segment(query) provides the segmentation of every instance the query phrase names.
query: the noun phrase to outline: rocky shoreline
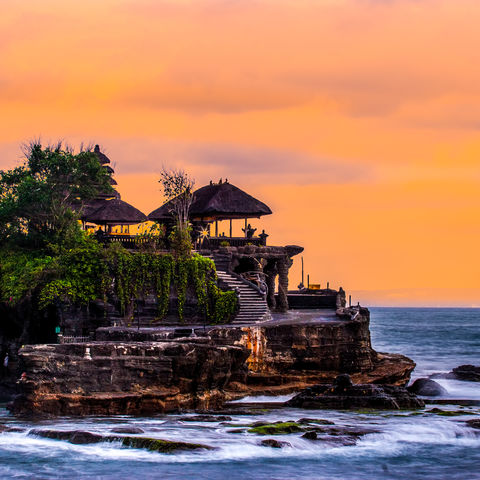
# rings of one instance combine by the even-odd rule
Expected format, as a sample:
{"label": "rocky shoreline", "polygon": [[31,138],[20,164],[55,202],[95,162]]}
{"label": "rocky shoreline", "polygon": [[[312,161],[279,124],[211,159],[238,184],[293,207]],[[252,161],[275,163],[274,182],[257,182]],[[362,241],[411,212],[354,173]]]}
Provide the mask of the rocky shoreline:
{"label": "rocky shoreline", "polygon": [[356,315],[347,318],[332,316],[322,319],[303,321],[285,318],[249,326],[227,326],[190,329],[190,336],[175,338],[175,330],[100,329],[97,333],[99,341],[85,343],[38,345],[26,345],[19,353],[23,377],[18,383],[19,393],[10,407],[14,414],[86,415],[147,414],[192,410],[218,409],[227,401],[250,395],[281,394],[295,392],[316,384],[332,382],[339,374],[349,374],[355,383],[381,383],[405,386],[416,363],[401,355],[379,354],[371,348],[368,309],[363,309]]}

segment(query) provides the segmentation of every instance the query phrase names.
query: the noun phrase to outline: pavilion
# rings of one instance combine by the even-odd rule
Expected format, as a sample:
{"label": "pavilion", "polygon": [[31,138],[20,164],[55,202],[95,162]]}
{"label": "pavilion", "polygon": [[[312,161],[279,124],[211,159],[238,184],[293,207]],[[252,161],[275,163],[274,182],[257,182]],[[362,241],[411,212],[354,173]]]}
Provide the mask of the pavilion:
{"label": "pavilion", "polygon": [[106,232],[111,229],[112,226],[127,226],[141,223],[147,221],[147,217],[142,212],[126,202],[118,198],[111,199],[102,201],[98,208],[83,215],[81,220],[99,225],[104,226]]}
{"label": "pavilion", "polygon": [[[272,214],[271,209],[264,203],[227,181],[217,183],[211,183],[193,192],[193,198],[189,213],[190,220],[196,229],[202,228],[208,232],[208,241],[210,246],[215,246],[225,240],[232,246],[241,246],[248,242],[254,244],[265,245],[267,235],[263,233],[255,238],[253,229],[249,228],[248,219],[259,218],[264,215]],[[171,205],[171,200],[147,215],[149,220],[170,225],[173,221]],[[244,237],[232,237],[232,220],[244,220]],[[229,220],[229,236],[218,236],[218,221]],[[214,222],[215,226],[215,236],[211,235],[211,226]]]}

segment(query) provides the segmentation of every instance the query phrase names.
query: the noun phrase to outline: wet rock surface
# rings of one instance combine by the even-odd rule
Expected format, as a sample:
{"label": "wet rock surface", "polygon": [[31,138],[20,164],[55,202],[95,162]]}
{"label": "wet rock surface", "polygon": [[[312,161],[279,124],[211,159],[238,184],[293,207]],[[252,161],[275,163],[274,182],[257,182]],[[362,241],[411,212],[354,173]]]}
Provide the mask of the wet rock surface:
{"label": "wet rock surface", "polygon": [[8,432],[11,433],[16,433],[25,431],[25,428],[8,426],[9,425],[0,425],[0,433]]}
{"label": "wet rock surface", "polygon": [[261,445],[273,448],[278,448],[291,447],[291,445],[289,442],[274,440],[276,439],[266,439],[260,442]]}
{"label": "wet rock surface", "polygon": [[177,451],[196,450],[213,450],[213,448],[207,445],[173,441],[144,437],[114,436],[106,436],[85,431],[71,431],[53,430],[33,429],[28,434],[34,436],[57,440],[67,441],[73,444],[91,444],[105,442],[121,442],[123,446],[132,448],[145,449],[162,453],[173,453]]}
{"label": "wet rock surface", "polygon": [[426,410],[425,413],[435,414],[440,416],[451,417],[465,415],[469,415],[472,413],[471,412],[464,410],[445,410],[438,408],[432,408],[434,409]]}
{"label": "wet rock surface", "polygon": [[45,438],[57,440],[62,440],[67,441],[73,444],[87,444],[98,443],[104,441],[104,437],[98,434],[94,434],[90,432],[82,431],[70,431],[48,430],[34,429],[29,432],[29,435]]}
{"label": "wet rock surface", "polygon": [[467,420],[466,423],[469,427],[480,430],[480,419],[474,419],[470,420]]}
{"label": "wet rock surface", "polygon": [[348,375],[342,375],[336,378],[335,384],[323,384],[310,387],[286,402],[286,406],[303,408],[320,409],[324,408],[337,409],[359,409],[363,408],[374,409],[414,409],[424,407],[424,402],[402,387],[388,385],[360,384],[354,385]]}
{"label": "wet rock surface", "polygon": [[476,366],[468,364],[466,365],[462,365],[455,368],[449,373],[440,373],[432,374],[429,378],[441,378],[457,380],[463,381],[480,382],[480,366]]}
{"label": "wet rock surface", "polygon": [[439,396],[448,394],[447,390],[439,384],[433,380],[426,378],[419,378],[414,381],[413,384],[406,388],[408,391],[417,395],[426,396]]}
{"label": "wet rock surface", "polygon": [[181,417],[181,421],[186,422],[223,422],[230,421],[233,419],[229,416],[225,415],[197,415],[193,416],[187,416]]}
{"label": "wet rock surface", "polygon": [[144,430],[138,427],[118,427],[111,430],[112,433],[131,434],[141,434],[145,433]]}

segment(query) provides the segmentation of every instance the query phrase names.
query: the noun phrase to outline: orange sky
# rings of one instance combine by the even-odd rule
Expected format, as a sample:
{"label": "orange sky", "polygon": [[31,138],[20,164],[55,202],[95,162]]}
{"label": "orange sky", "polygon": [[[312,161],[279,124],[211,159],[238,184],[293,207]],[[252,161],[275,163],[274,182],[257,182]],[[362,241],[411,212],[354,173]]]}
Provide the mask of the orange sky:
{"label": "orange sky", "polygon": [[[156,182],[162,165],[181,166],[193,174],[199,186],[222,176],[267,203],[275,213],[254,225],[266,229],[271,244],[299,244],[305,247],[304,260],[312,282],[343,286],[358,302],[371,305],[480,305],[480,169],[480,2],[476,0],[101,0],[66,1],[54,0],[0,0],[0,168],[12,167],[21,155],[19,144],[33,138],[100,143],[114,163],[121,196],[148,214],[163,202]],[[290,278],[293,288],[301,281],[297,261]]]}

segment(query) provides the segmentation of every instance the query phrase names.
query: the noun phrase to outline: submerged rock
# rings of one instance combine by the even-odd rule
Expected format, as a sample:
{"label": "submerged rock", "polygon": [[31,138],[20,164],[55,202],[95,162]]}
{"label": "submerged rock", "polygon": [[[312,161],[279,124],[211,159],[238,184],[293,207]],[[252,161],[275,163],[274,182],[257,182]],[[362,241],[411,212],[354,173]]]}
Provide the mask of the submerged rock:
{"label": "submerged rock", "polygon": [[105,436],[84,431],[66,431],[33,429],[28,434],[51,439],[67,441],[73,444],[88,444],[104,442],[121,442],[123,446],[133,448],[145,449],[162,453],[172,453],[176,451],[195,450],[205,449],[206,450],[213,450],[213,448],[207,445],[173,441],[144,437],[114,436]]}
{"label": "submerged rock", "polygon": [[219,422],[230,421],[233,419],[229,416],[223,415],[197,415],[193,416],[189,416],[183,417],[179,420],[186,422]]}
{"label": "submerged rock", "polygon": [[38,436],[44,438],[67,441],[73,444],[87,444],[98,443],[104,441],[104,436],[98,434],[94,434],[90,432],[82,431],[68,431],[46,430],[33,429],[28,433],[31,435]]}
{"label": "submerged rock", "polygon": [[302,418],[297,421],[300,424],[310,424],[329,425],[334,425],[334,422],[328,420],[322,419]]}
{"label": "submerged rock", "polygon": [[332,427],[329,426],[325,427],[315,427],[309,430],[302,435],[302,438],[313,441],[322,442],[328,446],[350,446],[355,445],[358,439],[363,436],[372,433],[379,433],[378,430],[345,426],[340,426]]}
{"label": "submerged rock", "polygon": [[467,381],[480,382],[480,366],[468,365],[462,365],[455,368],[449,373],[437,373],[430,375],[430,378],[441,378],[457,380],[463,381]]}
{"label": "submerged rock", "polygon": [[267,446],[273,448],[278,448],[291,447],[291,443],[283,441],[278,441],[274,439],[266,439],[259,443],[263,446]]}
{"label": "submerged rock", "polygon": [[121,441],[123,446],[134,448],[145,449],[162,453],[173,453],[177,451],[200,450],[213,450],[214,448],[208,445],[179,442],[143,437],[105,437],[105,441]]}
{"label": "submerged rock", "polygon": [[476,429],[480,429],[480,419],[473,419],[471,420],[467,420],[466,423],[469,427]]}
{"label": "submerged rock", "polygon": [[140,434],[145,433],[144,430],[138,427],[118,427],[111,430],[112,433],[131,434]]}
{"label": "submerged rock", "polygon": [[6,425],[0,425],[0,433],[8,432],[12,433],[16,433],[25,431],[25,428],[17,427],[13,427]]}
{"label": "submerged rock", "polygon": [[470,415],[471,413],[470,411],[458,410],[454,411],[448,410],[443,410],[438,408],[435,408],[428,410],[424,413],[430,413],[442,416],[449,416],[447,417],[453,416]]}
{"label": "submerged rock", "polygon": [[[465,381],[469,381],[480,382],[480,366],[468,365],[462,365],[453,369],[451,373],[452,373],[455,379]],[[448,377],[451,378],[453,377]]]}
{"label": "submerged rock", "polygon": [[284,404],[290,407],[320,409],[324,408],[337,409],[356,409],[361,408],[384,409],[394,410],[397,409],[412,409],[424,407],[424,402],[404,388],[390,385],[362,384],[354,385],[347,379],[345,375],[339,376],[333,385],[317,385],[307,388]]}
{"label": "submerged rock", "polygon": [[419,378],[413,382],[413,384],[406,388],[408,391],[417,395],[428,396],[437,396],[444,395],[448,394],[447,390],[435,381],[428,378]]}

